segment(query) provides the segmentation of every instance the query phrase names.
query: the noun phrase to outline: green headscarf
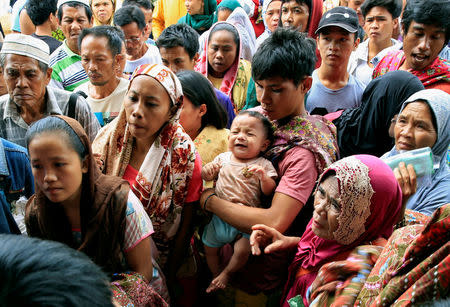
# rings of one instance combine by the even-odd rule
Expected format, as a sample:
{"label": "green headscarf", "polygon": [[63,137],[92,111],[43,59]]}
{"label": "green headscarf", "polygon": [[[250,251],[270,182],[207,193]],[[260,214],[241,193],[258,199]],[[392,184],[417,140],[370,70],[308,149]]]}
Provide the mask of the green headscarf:
{"label": "green headscarf", "polygon": [[196,31],[201,33],[207,30],[212,26],[214,19],[214,13],[216,10],[217,5],[216,0],[204,0],[204,10],[203,15],[193,15],[187,14],[178,20],[177,24],[185,23],[195,29]]}

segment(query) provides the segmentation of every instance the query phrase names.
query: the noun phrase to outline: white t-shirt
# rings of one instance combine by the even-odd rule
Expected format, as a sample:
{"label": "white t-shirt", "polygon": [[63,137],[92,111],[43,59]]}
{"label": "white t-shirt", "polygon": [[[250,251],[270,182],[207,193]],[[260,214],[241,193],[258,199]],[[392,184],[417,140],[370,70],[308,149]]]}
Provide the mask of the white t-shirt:
{"label": "white t-shirt", "polygon": [[146,53],[140,58],[132,61],[127,59],[126,64],[124,69],[124,73],[128,75],[132,75],[132,74],[136,68],[137,67],[144,64],[162,64],[162,60],[160,55],[159,50],[156,46],[152,45],[147,45],[148,49]]}
{"label": "white t-shirt", "polygon": [[115,90],[108,96],[104,98],[100,99],[95,99],[89,96],[89,92],[88,88],[91,83],[87,82],[78,87],[73,91],[82,91],[88,95],[87,101],[102,127],[113,120],[116,116],[117,117],[120,111],[129,85],[129,81],[123,78],[121,78],[119,83]]}

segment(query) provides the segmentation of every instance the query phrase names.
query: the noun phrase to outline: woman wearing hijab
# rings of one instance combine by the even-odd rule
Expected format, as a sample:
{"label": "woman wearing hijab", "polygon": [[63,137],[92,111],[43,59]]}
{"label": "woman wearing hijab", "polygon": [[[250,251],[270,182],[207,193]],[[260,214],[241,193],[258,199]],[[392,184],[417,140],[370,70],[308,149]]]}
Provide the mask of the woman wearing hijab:
{"label": "woman wearing hijab", "polygon": [[410,73],[405,71],[391,72],[380,78],[375,79],[370,82],[363,93],[362,100],[360,107],[343,111],[327,114],[325,118],[332,120],[337,129],[340,158],[356,154],[370,154],[380,157],[393,146],[393,138],[389,134],[389,129],[393,118],[399,111],[402,104],[408,97],[424,88],[419,79]]}
{"label": "woman wearing hijab", "polygon": [[[155,292],[149,284],[153,277],[150,236],[153,232],[152,224],[140,202],[130,190],[128,183],[120,178],[101,174],[92,153],[89,140],[84,130],[78,122],[70,118],[62,116],[49,116],[34,123],[27,131],[26,140],[36,186],[34,195],[27,203],[25,219],[28,236],[61,242],[88,255],[92,260],[111,276],[119,287],[122,283],[128,285],[126,293],[122,293],[126,298],[138,304],[164,302],[159,294]],[[130,270],[137,273],[118,275],[113,273],[123,273]]]}
{"label": "woman wearing hijab", "polygon": [[307,295],[307,290],[317,276],[319,269],[328,262],[346,259],[353,249],[362,244],[379,245],[385,243],[392,233],[394,225],[400,217],[402,205],[402,195],[401,190],[390,168],[379,158],[368,155],[355,155],[335,162],[323,172],[319,179],[314,199],[314,213],[302,237],[286,237],[273,228],[262,225],[255,225],[250,239],[253,253],[259,255],[264,247],[264,253],[271,253],[282,250],[297,248],[297,253],[289,269],[289,275],[282,301],[282,306],[289,306],[288,300],[301,301],[308,306]]}
{"label": "woman wearing hijab", "polygon": [[214,21],[215,16],[214,14],[216,10],[217,4],[215,0],[189,0],[185,2],[187,14],[179,19],[177,23],[185,23],[190,26],[197,31],[200,35],[211,27]]}
{"label": "woman wearing hijab", "polygon": [[156,244],[158,256],[154,256],[166,275],[168,281],[169,289],[173,289],[176,273],[183,263],[183,257],[188,254],[187,250],[192,234],[191,222],[195,204],[198,200],[202,189],[201,170],[201,161],[190,138],[184,131],[179,122],[183,99],[181,84],[175,74],[166,67],[158,64],[138,66],[132,75],[123,108],[116,119],[101,130],[94,141],[93,150],[97,155],[103,173],[119,176],[129,181],[131,189],[141,201],[152,221],[155,232],[152,238]]}
{"label": "woman wearing hijab", "polygon": [[399,165],[394,171],[397,179],[402,188],[406,208],[414,210],[430,216],[435,210],[445,204],[450,202],[450,172],[447,162],[447,150],[450,143],[450,95],[441,90],[435,89],[421,90],[405,100],[394,127],[395,145],[383,158],[387,158],[395,156],[402,152],[427,147],[431,148],[435,165],[434,172],[431,176],[431,182],[416,179],[416,173],[412,166]]}
{"label": "woman wearing hijab", "polygon": [[248,83],[251,77],[251,66],[250,62],[242,58],[242,39],[237,27],[230,23],[226,22],[217,22],[207,33],[207,38],[205,42],[203,51],[194,69],[199,72],[209,79],[215,87],[227,95],[231,100],[236,113],[240,111],[245,104]]}
{"label": "woman wearing hijab", "polygon": [[270,36],[270,35],[278,26],[280,16],[281,4],[281,0],[267,0],[263,2],[263,7],[261,15],[264,23],[265,29],[263,33],[257,38],[256,43],[256,48],[258,48],[261,43]]}

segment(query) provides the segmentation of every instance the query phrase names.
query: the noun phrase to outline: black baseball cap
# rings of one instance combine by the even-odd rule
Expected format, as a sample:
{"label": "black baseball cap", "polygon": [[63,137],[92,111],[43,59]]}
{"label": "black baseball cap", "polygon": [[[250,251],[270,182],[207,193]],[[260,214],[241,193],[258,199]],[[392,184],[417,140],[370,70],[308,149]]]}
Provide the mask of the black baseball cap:
{"label": "black baseball cap", "polygon": [[350,8],[342,6],[337,7],[333,8],[325,13],[322,17],[320,21],[317,30],[314,32],[317,34],[325,27],[331,26],[335,26],[340,27],[346,30],[351,33],[355,33],[358,31],[358,27],[359,23],[358,18],[356,11]]}

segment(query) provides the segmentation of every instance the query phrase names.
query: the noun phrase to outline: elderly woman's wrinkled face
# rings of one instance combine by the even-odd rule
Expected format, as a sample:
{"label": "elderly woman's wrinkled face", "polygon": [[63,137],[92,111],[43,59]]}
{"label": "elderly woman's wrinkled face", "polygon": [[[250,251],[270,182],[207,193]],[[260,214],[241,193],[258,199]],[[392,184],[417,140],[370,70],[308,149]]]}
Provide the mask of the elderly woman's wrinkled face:
{"label": "elderly woman's wrinkled face", "polygon": [[7,54],[6,57],[4,67],[4,79],[10,96],[16,105],[22,108],[22,107],[35,109],[40,107],[44,102],[46,87],[50,81],[51,75],[51,69],[47,69],[45,73],[40,69],[38,60],[25,56],[13,54]]}
{"label": "elderly woman's wrinkled face", "polygon": [[339,225],[338,220],[341,210],[339,199],[339,190],[338,181],[335,176],[328,177],[320,183],[314,198],[314,206],[313,221],[311,226],[314,233],[321,238],[331,240],[335,239],[333,234],[337,229]]}
{"label": "elderly woman's wrinkled face", "polygon": [[405,68],[421,71],[431,64],[437,57],[444,46],[446,38],[445,29],[432,25],[423,24],[412,21],[407,32],[403,39],[403,48],[405,55]]}
{"label": "elderly woman's wrinkled face", "polygon": [[92,11],[97,20],[103,25],[110,25],[108,24],[113,14],[113,5],[111,0],[93,0],[91,5],[92,9]]}
{"label": "elderly woman's wrinkled face", "polygon": [[305,3],[299,4],[295,0],[291,0],[293,1],[283,3],[281,9],[281,21],[284,28],[290,28],[302,32],[306,32],[309,18],[309,7]]}
{"label": "elderly woman's wrinkled face", "polygon": [[237,46],[234,35],[230,32],[226,30],[220,30],[213,33],[210,38],[208,45],[208,59],[209,67],[213,70],[209,70],[214,77],[223,77],[228,70],[232,65],[236,59],[238,46]]}
{"label": "elderly woman's wrinkled face", "polygon": [[279,19],[280,17],[281,1],[275,0],[269,4],[266,12],[264,18],[267,26],[271,32],[275,31],[278,26]]}
{"label": "elderly woman's wrinkled face", "polygon": [[171,113],[171,100],[166,90],[160,83],[150,76],[141,75],[134,78],[131,83],[130,87],[124,101],[124,105],[129,129],[131,134],[140,142],[151,145],[158,135],[160,128],[169,120]]}
{"label": "elderly woman's wrinkled face", "polygon": [[434,127],[432,115],[431,111],[426,102],[417,101],[407,104],[406,106],[398,116],[394,129],[395,139],[395,145],[397,150],[408,150],[406,151],[427,147],[432,148],[437,139],[436,127]]}

